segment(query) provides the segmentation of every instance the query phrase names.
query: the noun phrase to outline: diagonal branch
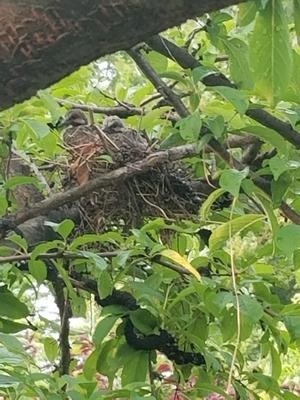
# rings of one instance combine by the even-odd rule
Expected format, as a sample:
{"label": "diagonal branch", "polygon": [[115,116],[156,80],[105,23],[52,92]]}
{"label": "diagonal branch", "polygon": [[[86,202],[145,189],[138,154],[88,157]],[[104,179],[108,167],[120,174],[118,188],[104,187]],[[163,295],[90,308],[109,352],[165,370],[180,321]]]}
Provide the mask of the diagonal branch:
{"label": "diagonal branch", "polygon": [[63,105],[69,106],[73,108],[81,109],[83,111],[90,111],[96,113],[103,114],[109,116],[116,115],[121,118],[127,118],[131,116],[139,115],[143,115],[143,109],[128,105],[121,105],[109,107],[102,107],[78,103],[74,103],[68,100],[62,99],[55,99],[60,105],[65,106]]}
{"label": "diagonal branch", "polygon": [[[170,87],[168,87],[138,50],[132,49],[127,52],[133,59],[147,78],[150,80],[153,85],[174,107],[176,111],[181,118],[185,118],[190,114],[188,110],[180,98],[180,97],[175,94]],[[243,169],[244,166],[237,160],[235,160],[219,142],[213,138],[209,142],[209,147],[222,159],[229,165],[235,168],[239,169]],[[201,133],[208,133],[207,129],[203,129]]]}
{"label": "diagonal branch", "polygon": [[[190,114],[189,112],[178,96],[167,86],[148,62],[141,54],[138,50],[131,49],[128,53],[134,60],[144,74],[149,79],[159,92],[164,94],[173,105],[178,114],[183,118]],[[215,153],[231,167],[240,170],[244,168],[244,165],[233,157],[231,155],[216,139],[211,139],[208,144]],[[285,216],[295,223],[300,225],[300,215],[290,208],[286,203],[282,202],[281,209]],[[267,194],[270,196],[271,192],[270,183],[261,177],[254,177],[253,182]]]}
{"label": "diagonal branch", "polygon": [[[193,69],[203,65],[184,49],[179,47],[168,40],[160,36],[153,36],[148,42],[151,48],[178,63],[183,69]],[[292,127],[289,123],[285,122],[270,114],[266,111],[261,109],[253,109],[255,108],[247,110],[246,115],[263,125],[278,132],[281,136],[297,148],[300,148],[300,133],[294,129]],[[236,86],[221,73],[216,73],[203,77],[202,82],[207,86],[225,86],[234,87]]]}

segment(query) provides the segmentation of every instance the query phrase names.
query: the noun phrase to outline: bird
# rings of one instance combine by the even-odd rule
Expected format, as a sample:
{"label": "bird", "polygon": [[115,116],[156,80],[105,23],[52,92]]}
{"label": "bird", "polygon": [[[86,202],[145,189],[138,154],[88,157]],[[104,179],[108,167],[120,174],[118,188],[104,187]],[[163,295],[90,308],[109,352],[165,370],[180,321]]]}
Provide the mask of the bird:
{"label": "bird", "polygon": [[97,142],[100,136],[91,129],[91,125],[89,125],[88,120],[84,112],[81,109],[75,108],[67,112],[64,118],[59,122],[58,127],[61,128],[65,128],[63,134],[63,140],[64,144],[73,149],[81,145],[86,143]]}
{"label": "bird", "polygon": [[128,163],[137,161],[143,158],[149,153],[150,149],[148,142],[139,132],[125,125],[123,121],[119,117],[114,115],[105,117],[102,124],[89,124],[86,116],[84,112],[77,108],[70,110],[59,124],[59,128],[65,128],[63,134],[63,144],[70,155],[69,162],[71,175],[75,175],[78,183],[82,184],[87,182],[91,176],[95,177],[105,169],[115,169]]}

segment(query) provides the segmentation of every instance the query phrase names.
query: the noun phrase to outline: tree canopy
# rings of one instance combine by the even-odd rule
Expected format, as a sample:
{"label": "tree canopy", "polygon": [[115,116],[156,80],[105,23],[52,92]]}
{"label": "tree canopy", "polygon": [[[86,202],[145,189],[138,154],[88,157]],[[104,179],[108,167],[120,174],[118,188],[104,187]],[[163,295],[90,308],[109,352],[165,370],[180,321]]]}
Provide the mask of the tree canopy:
{"label": "tree canopy", "polygon": [[[21,2],[0,1],[0,8],[7,24],[0,39],[0,107],[5,108],[28,97],[61,77],[65,77],[22,104],[17,104],[0,113],[0,155],[2,160],[0,195],[0,277],[0,395],[4,399],[92,400],[97,399],[275,399],[293,400],[299,398],[299,354],[300,332],[299,266],[300,248],[299,158],[300,88],[299,74],[300,0],[252,0],[235,5],[233,1],[189,2],[100,1],[97,7],[91,2],[36,2],[26,9]],[[38,42],[34,30],[37,19],[46,30],[59,15],[60,24],[55,25],[61,37]],[[15,29],[20,46],[12,53],[5,53],[10,40],[9,28],[18,19],[27,31]],[[90,64],[66,76],[77,67],[93,60]]]}

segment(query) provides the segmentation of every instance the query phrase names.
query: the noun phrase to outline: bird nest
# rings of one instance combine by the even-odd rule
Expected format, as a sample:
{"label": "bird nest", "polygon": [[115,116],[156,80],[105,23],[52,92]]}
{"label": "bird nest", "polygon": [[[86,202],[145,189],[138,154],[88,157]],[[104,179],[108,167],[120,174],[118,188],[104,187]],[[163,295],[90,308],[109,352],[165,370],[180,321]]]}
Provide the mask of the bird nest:
{"label": "bird nest", "polygon": [[[202,199],[191,188],[188,182],[188,174],[182,174],[183,169],[181,167],[181,177],[177,176],[175,164],[166,164],[137,174],[133,177],[114,183],[110,186],[92,192],[78,202],[81,218],[81,230],[85,232],[99,232],[113,225],[123,224],[126,229],[139,226],[145,218],[162,216],[167,219],[184,218],[197,214]],[[102,126],[88,125],[83,113],[73,109],[69,114],[63,124],[67,126],[63,137],[65,146],[68,153],[68,164],[63,186],[66,190],[77,185],[81,185],[110,171],[144,158],[153,152],[151,145],[142,134],[130,128],[126,127],[118,117],[107,117]]]}

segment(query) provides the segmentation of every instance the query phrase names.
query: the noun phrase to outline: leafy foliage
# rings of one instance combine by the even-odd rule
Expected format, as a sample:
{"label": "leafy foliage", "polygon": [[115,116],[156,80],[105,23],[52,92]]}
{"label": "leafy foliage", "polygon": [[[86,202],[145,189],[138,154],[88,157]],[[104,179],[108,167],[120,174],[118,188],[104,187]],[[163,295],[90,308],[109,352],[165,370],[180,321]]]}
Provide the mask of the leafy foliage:
{"label": "leafy foliage", "polygon": [[[299,150],[286,133],[292,130],[297,139],[300,116],[299,99],[299,1],[255,0],[190,21],[165,33],[165,37],[187,50],[195,59],[194,69],[182,69],[169,48],[168,57],[146,47],[143,54],[159,76],[182,101],[190,115],[180,119],[168,98],[163,99],[146,77],[141,75],[126,52],[110,56],[81,69],[29,101],[1,113],[1,133],[0,154],[6,166],[11,161],[12,149],[32,168],[29,175],[9,176],[7,166],[1,170],[0,213],[5,216],[32,206],[31,202],[19,204],[17,190],[24,194],[30,184],[43,196],[48,197],[62,190],[61,172],[56,166],[65,165],[66,153],[57,123],[71,105],[80,103],[109,108],[117,106],[127,113],[126,124],[143,131],[154,148],[169,148],[189,143],[197,145],[197,154],[182,161],[181,167],[189,169],[193,183],[206,180],[212,189],[196,215],[171,219],[163,212],[144,221],[142,226],[124,229],[122,218],[102,232],[80,233],[77,222],[68,218],[58,222],[47,215],[43,224],[49,235],[34,246],[17,232],[1,240],[0,333],[0,394],[8,399],[115,399],[120,398],[141,399],[258,398],[294,399],[298,396],[285,388],[284,380],[300,373],[289,366],[299,357],[300,329],[299,305],[300,263],[299,221],[286,212],[283,202],[299,212]],[[49,291],[44,301],[57,303],[60,316],[56,320],[39,314],[37,300],[45,285]],[[81,329],[81,336],[65,323],[72,316],[90,321],[92,328]],[[207,84],[208,80],[222,74],[230,80],[230,85],[220,84]],[[212,152],[212,139],[218,142],[229,158]],[[230,194],[231,204],[219,209],[218,202],[226,192]],[[268,111],[264,121],[253,118],[253,110]],[[102,123],[104,112],[92,114],[96,123]],[[278,118],[282,124],[269,124],[269,116]],[[72,359],[67,358],[69,339],[72,347]],[[201,356],[206,362],[193,362]],[[262,178],[267,185],[258,185]],[[130,113],[133,108],[141,112]]]}

